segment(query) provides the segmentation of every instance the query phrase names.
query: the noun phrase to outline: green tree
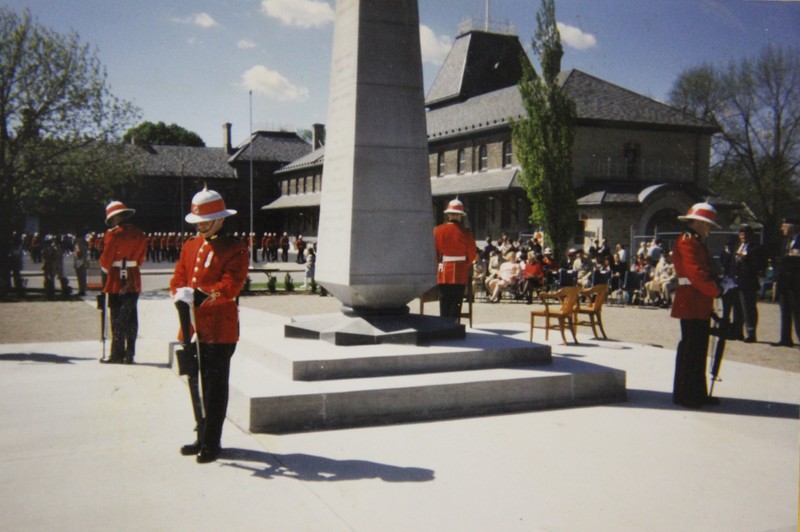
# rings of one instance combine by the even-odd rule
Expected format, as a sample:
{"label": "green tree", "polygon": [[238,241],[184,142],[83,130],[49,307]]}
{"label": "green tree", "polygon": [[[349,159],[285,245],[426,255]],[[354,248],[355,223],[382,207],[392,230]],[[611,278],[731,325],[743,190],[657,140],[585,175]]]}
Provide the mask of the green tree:
{"label": "green tree", "polygon": [[798,167],[800,163],[800,49],[766,46],[755,59],[743,59],[720,68],[707,64],[687,70],[679,76],[670,94],[671,104],[720,127],[721,132],[713,138],[713,161],[710,184],[716,193],[745,202],[765,228],[765,235],[773,247],[778,243],[778,227],[781,216],[787,213],[790,204],[798,198]]}
{"label": "green tree", "polygon": [[122,132],[139,114],[134,106],[113,96],[106,81],[107,76],[94,50],[81,43],[76,33],[62,35],[40,26],[26,10],[22,15],[0,6],[0,213],[0,232],[18,225],[26,214],[39,215],[70,202],[101,204],[107,200],[115,186],[125,181],[130,174],[130,165],[119,142]]}
{"label": "green tree", "polygon": [[205,143],[199,135],[180,126],[174,123],[168,126],[161,120],[157,124],[147,121],[145,121],[135,127],[128,130],[124,135],[123,140],[128,143],[133,142],[154,145],[205,147]]}
{"label": "green tree", "polygon": [[538,76],[526,56],[522,58],[523,72],[519,87],[526,114],[522,119],[513,122],[512,137],[522,170],[523,183],[532,206],[531,222],[540,224],[546,237],[562,255],[574,236],[577,222],[577,207],[573,185],[571,153],[575,132],[576,113],[574,104],[563,91],[557,80],[563,51],[555,17],[554,0],[542,0],[542,6],[537,15],[537,29],[531,45],[538,58],[542,69],[542,77]]}

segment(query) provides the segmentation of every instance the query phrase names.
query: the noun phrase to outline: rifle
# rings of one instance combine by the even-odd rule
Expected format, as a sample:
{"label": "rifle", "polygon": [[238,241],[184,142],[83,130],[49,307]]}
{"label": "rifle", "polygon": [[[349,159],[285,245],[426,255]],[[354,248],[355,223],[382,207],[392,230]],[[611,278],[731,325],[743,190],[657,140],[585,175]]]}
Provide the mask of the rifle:
{"label": "rifle", "polygon": [[193,327],[196,332],[196,321],[193,307],[182,301],[176,301],[175,305],[178,313],[183,340],[183,348],[176,351],[179,368],[179,374],[187,376],[188,383],[192,406],[199,436],[202,430],[205,416],[202,393],[200,385],[200,343],[198,338],[195,344],[191,342]]}
{"label": "rifle", "polygon": [[100,339],[102,346],[102,356],[99,362],[104,362],[106,359],[106,347],[108,306],[107,297],[105,293],[102,292],[96,296],[97,308],[101,312],[100,329]]}
{"label": "rifle", "polygon": [[727,318],[718,316],[713,310],[710,315],[714,325],[710,330],[710,334],[713,338],[711,349],[713,353],[713,358],[710,371],[711,377],[711,385],[708,396],[712,397],[715,382],[722,379],[718,378],[720,368],[723,357],[730,324]]}

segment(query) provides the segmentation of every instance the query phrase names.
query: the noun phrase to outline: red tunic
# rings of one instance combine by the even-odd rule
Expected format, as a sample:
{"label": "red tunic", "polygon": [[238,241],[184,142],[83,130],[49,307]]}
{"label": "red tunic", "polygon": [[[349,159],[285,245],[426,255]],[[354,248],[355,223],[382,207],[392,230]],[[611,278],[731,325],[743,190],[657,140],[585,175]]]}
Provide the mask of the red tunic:
{"label": "red tunic", "polygon": [[228,236],[214,236],[207,240],[201,236],[191,238],[184,244],[170,283],[170,291],[173,295],[177,288],[186,287],[197,288],[210,296],[195,311],[200,342],[213,344],[236,343],[239,337],[238,314],[236,299],[243,287],[247,276],[249,263],[247,244]]}
{"label": "red tunic", "polygon": [[147,248],[147,237],[139,228],[131,224],[123,224],[106,231],[103,241],[103,249],[99,259],[99,263],[103,271],[107,273],[107,279],[103,291],[110,294],[118,294],[123,291],[120,273],[123,260],[125,259],[127,280],[124,292],[141,292],[141,280],[140,265],[146,260]]}
{"label": "red tunic", "polygon": [[673,261],[676,274],[679,279],[679,284],[676,290],[671,313],[672,317],[682,319],[693,319],[708,320],[712,311],[714,298],[719,297],[721,291],[715,280],[715,275],[707,247],[696,234],[686,232],[677,240],[673,249]]}
{"label": "red tunic", "polygon": [[447,222],[434,228],[434,238],[439,266],[437,280],[437,284],[455,284],[466,285],[469,279],[469,268],[476,258],[476,243],[472,233],[457,223]]}

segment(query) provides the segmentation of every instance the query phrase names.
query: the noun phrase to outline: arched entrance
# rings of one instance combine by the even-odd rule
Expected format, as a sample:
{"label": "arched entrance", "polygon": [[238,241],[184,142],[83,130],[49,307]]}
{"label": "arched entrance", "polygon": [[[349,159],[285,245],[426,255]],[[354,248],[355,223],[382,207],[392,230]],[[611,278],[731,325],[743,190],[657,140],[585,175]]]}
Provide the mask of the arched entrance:
{"label": "arched entrance", "polygon": [[673,208],[664,208],[653,214],[646,223],[645,228],[645,233],[651,235],[656,234],[656,232],[672,232],[681,231],[684,225],[676,219],[681,213]]}

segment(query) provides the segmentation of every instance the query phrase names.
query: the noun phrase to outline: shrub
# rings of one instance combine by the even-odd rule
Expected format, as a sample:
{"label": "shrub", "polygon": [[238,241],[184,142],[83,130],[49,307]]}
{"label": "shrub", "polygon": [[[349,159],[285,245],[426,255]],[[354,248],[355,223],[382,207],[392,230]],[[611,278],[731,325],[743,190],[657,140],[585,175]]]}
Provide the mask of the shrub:
{"label": "shrub", "polygon": [[289,272],[287,272],[285,276],[284,283],[284,288],[286,292],[293,292],[294,290],[294,285],[292,279],[292,278]]}

